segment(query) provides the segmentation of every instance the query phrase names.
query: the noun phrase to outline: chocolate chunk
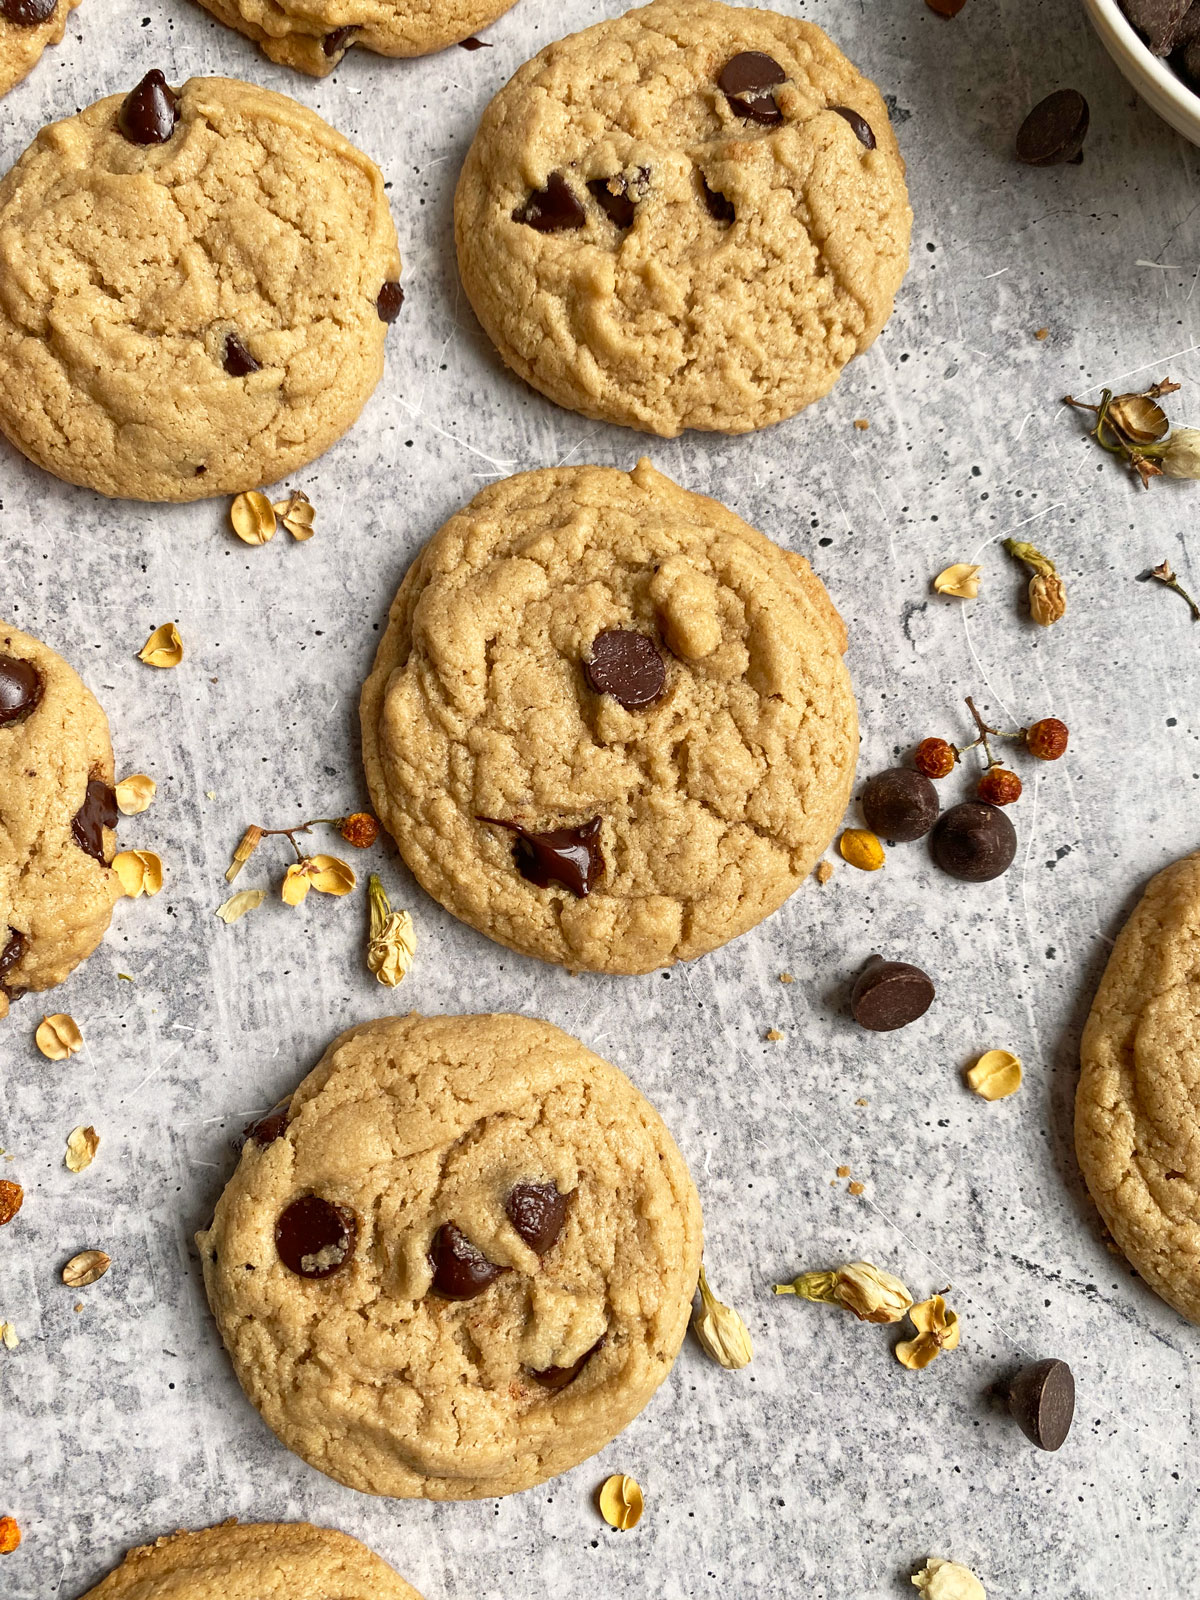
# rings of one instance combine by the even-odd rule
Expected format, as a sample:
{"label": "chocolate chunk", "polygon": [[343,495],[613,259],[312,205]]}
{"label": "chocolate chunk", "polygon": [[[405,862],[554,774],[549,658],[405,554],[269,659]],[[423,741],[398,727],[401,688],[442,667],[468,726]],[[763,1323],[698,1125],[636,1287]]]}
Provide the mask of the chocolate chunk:
{"label": "chocolate chunk", "polygon": [[515,1230],[527,1245],[540,1256],[547,1254],[559,1240],[566,1218],[569,1196],[560,1193],[553,1182],[542,1183],[524,1182],[514,1186],[506,1203],[506,1213]]}
{"label": "chocolate chunk", "polygon": [[27,660],[0,654],[0,728],[8,727],[27,718],[36,709],[42,698],[44,687],[41,675],[33,664]]}
{"label": "chocolate chunk", "polygon": [[90,779],[86,789],[84,801],[72,822],[72,834],[77,845],[102,865],[107,865],[104,854],[103,828],[114,829],[117,825],[119,814],[113,789],[102,780]]}
{"label": "chocolate chunk", "polygon": [[[627,229],[632,225],[635,215],[635,202],[629,197],[623,177],[610,180],[596,179],[588,181],[587,187],[611,221],[620,229]],[[609,183],[618,185],[616,193]]]}
{"label": "chocolate chunk", "polygon": [[886,770],[870,779],[862,798],[862,807],[869,829],[889,841],[909,842],[925,836],[937,820],[940,805],[936,787],[925,775],[911,768],[899,767]]}
{"label": "chocolate chunk", "polygon": [[481,40],[473,36],[471,36],[458,42],[459,47],[467,51],[472,52],[485,48],[492,48],[491,44]]}
{"label": "chocolate chunk", "polygon": [[399,282],[395,280],[388,280],[382,287],[377,298],[377,312],[380,320],[390,325],[395,322],[399,315],[404,302],[404,292]]}
{"label": "chocolate chunk", "polygon": [[869,150],[876,148],[876,138],[870,125],[862,115],[852,108],[838,105],[829,108],[845,119],[862,145]]}
{"label": "chocolate chunk", "polygon": [[514,862],[524,878],[542,888],[556,882],[580,899],[587,896],[606,870],[599,838],[603,819],[596,817],[574,828],[565,828],[539,833],[530,832],[517,823],[495,818],[479,817],[480,821],[505,828],[519,835],[513,849]]}
{"label": "chocolate chunk", "polygon": [[279,1257],[292,1272],[309,1279],[325,1279],[345,1267],[354,1255],[357,1245],[359,1226],[355,1212],[350,1208],[311,1194],[294,1201],[283,1211],[276,1223],[275,1240]]}
{"label": "chocolate chunk", "polygon": [[245,1127],[240,1144],[252,1141],[260,1147],[267,1147],[281,1137],[285,1133],[289,1123],[290,1098],[280,1102],[261,1118]]}
{"label": "chocolate chunk", "polygon": [[440,1227],[434,1239],[429,1258],[433,1273],[432,1289],[443,1298],[462,1301],[474,1298],[483,1292],[507,1269],[490,1262],[451,1221]]}
{"label": "chocolate chunk", "polygon": [[1179,66],[1184,75],[1196,86],[1200,88],[1200,36],[1189,40],[1181,52],[1178,61]]}
{"label": "chocolate chunk", "polygon": [[5,975],[20,961],[26,950],[27,942],[24,934],[17,930],[8,928],[6,941],[0,951],[0,987],[2,987]]}
{"label": "chocolate chunk", "polygon": [[959,804],[942,815],[933,829],[931,844],[935,861],[947,873],[964,881],[977,882],[990,881],[1005,872],[1015,858],[1017,839],[1013,824],[1001,809],[983,802],[971,801]]}
{"label": "chocolate chunk", "polygon": [[598,694],[609,694],[629,711],[644,709],[658,700],[664,692],[666,678],[664,661],[653,641],[644,634],[624,629],[606,629],[596,636],[592,643],[590,659],[583,661],[583,671],[589,686]]}
{"label": "chocolate chunk", "polygon": [[58,0],[0,0],[0,15],[13,24],[21,26],[37,26],[49,20],[54,14]]}
{"label": "chocolate chunk", "polygon": [[172,137],[178,117],[178,97],[168,84],[162,72],[156,69],[148,73],[122,104],[117,119],[119,129],[126,139],[137,145],[148,145],[165,143]]}
{"label": "chocolate chunk", "polygon": [[717,79],[718,85],[725,94],[733,111],[739,116],[766,125],[779,124],[783,119],[771,90],[786,81],[787,75],[778,62],[761,51],[740,52],[730,59],[722,69]]}
{"label": "chocolate chunk", "polygon": [[1070,88],[1053,92],[1035,106],[1023,123],[1017,135],[1016,148],[1017,159],[1025,164],[1040,166],[1069,163],[1079,156],[1088,131],[1090,116],[1088,101],[1077,91]]}
{"label": "chocolate chunk", "polygon": [[564,1367],[555,1366],[539,1371],[531,1371],[531,1375],[535,1381],[548,1390],[555,1391],[563,1389],[575,1380],[590,1360],[606,1343],[606,1335],[602,1335],[600,1339],[571,1365]]}
{"label": "chocolate chunk", "polygon": [[554,172],[550,176],[544,189],[532,192],[524,203],[513,211],[513,220],[529,226],[541,233],[576,230],[586,224],[586,214],[583,206],[560,173]]}
{"label": "chocolate chunk", "polygon": [[1072,1424],[1075,1405],[1075,1386],[1071,1368],[1062,1360],[1050,1358],[1026,1366],[1009,1379],[1006,1390],[1007,1403],[1011,1414],[1028,1438],[1042,1450],[1057,1451],[1066,1440]]}
{"label": "chocolate chunk", "polygon": [[1184,23],[1192,7],[1192,0],[1121,0],[1122,8],[1130,21],[1144,36],[1152,52],[1157,56],[1166,57],[1181,41]]}
{"label": "chocolate chunk", "polygon": [[327,58],[332,58],[344,52],[357,30],[355,26],[342,26],[324,35],[322,42],[322,49]]}
{"label": "chocolate chunk", "polygon": [[874,954],[859,975],[851,990],[851,1008],[856,1022],[869,1031],[891,1031],[906,1026],[920,1017],[928,1010],[935,996],[934,985],[926,973],[909,963],[886,960]]}
{"label": "chocolate chunk", "polygon": [[735,207],[724,195],[710,188],[702,173],[700,177],[705,203],[710,214],[716,220],[724,224],[732,224],[736,219]]}
{"label": "chocolate chunk", "polygon": [[946,18],[956,17],[966,4],[966,0],[926,0],[927,7],[939,15]]}
{"label": "chocolate chunk", "polygon": [[236,332],[230,332],[226,337],[224,349],[223,364],[227,373],[234,377],[243,377],[260,370],[262,366],[252,355]]}

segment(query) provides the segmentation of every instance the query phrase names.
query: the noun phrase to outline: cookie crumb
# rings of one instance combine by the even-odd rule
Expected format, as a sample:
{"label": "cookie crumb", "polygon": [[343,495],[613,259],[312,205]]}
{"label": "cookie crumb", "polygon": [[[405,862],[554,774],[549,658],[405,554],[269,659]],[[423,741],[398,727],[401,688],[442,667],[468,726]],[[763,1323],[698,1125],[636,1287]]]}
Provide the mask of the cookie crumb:
{"label": "cookie crumb", "polygon": [[783,984],[787,985],[795,982],[793,975],[789,972],[786,971],[779,974],[779,981]]}
{"label": "cookie crumb", "polygon": [[783,1039],[784,1035],[782,1031],[773,1027],[766,1031],[764,1036],[766,1040],[774,1042]]}
{"label": "cookie crumb", "polygon": [[1034,337],[1039,341],[1044,341],[1048,339],[1050,331],[1048,327],[1042,327],[1035,331]]}
{"label": "cookie crumb", "polygon": [[854,420],[854,427],[860,431],[867,431],[870,426],[869,420],[860,418]]}
{"label": "cookie crumb", "polygon": [[864,1184],[859,1181],[854,1181],[848,1185],[848,1191],[851,1195],[858,1196],[864,1192]]}
{"label": "cookie crumb", "polygon": [[823,884],[829,882],[834,873],[834,868],[832,863],[827,860],[823,860],[819,864],[816,870],[816,876],[818,883]]}
{"label": "cookie crumb", "polygon": [[864,1097],[856,1100],[855,1105],[860,1107],[864,1107],[868,1105],[870,1101]]}
{"label": "cookie crumb", "polygon": [[837,1169],[837,1176],[840,1178],[844,1178],[849,1176],[851,1172],[851,1167],[847,1165],[840,1165]]}

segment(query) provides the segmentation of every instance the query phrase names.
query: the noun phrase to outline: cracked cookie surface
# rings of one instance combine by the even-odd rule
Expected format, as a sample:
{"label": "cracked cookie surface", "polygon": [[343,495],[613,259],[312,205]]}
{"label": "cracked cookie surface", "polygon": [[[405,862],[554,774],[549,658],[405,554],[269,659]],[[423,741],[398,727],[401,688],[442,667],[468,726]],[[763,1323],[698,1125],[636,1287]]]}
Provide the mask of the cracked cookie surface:
{"label": "cracked cookie surface", "polygon": [[122,1564],[85,1596],[83,1600],[334,1600],[421,1600],[420,1596],[379,1557],[349,1535],[303,1523],[238,1524],[233,1522],[196,1532],[179,1532],[129,1552]]}
{"label": "cracked cookie surface", "polygon": [[80,4],[80,0],[55,0],[51,3],[23,0],[0,0],[0,96],[5,95],[28,75],[40,59],[45,49],[61,42],[71,12]]}
{"label": "cracked cookie surface", "polygon": [[114,820],[113,758],[107,721],[100,705],[66,661],[35,639],[0,620],[0,1018],[7,1014],[9,999],[24,990],[43,990],[61,983],[100,943],[122,890],[110,866],[115,849]]}
{"label": "cracked cookie surface", "polygon": [[1200,1323],[1200,1045],[1200,852],[1175,863],[1156,875],[1116,940],[1084,1031],[1081,1049],[1082,1073],[1076,1097],[1075,1135],[1078,1158],[1090,1192],[1115,1241],[1150,1287],[1191,1322]]}
{"label": "cracked cookie surface", "polygon": [[[669,1373],[688,1324],[701,1251],[701,1208],[687,1168],[659,1115],[621,1072],[548,1023],[503,1015],[383,1019],[341,1034],[293,1096],[286,1113],[251,1135],[208,1231],[197,1236],[210,1304],[244,1390],[282,1441],[310,1464],[353,1488],[376,1494],[441,1499],[492,1497],[529,1487],[590,1457],[637,1415]],[[294,1252],[296,1205],[338,1214],[345,1230],[337,1247]],[[452,1225],[459,1259],[476,1272],[463,1298],[449,1298],[439,1250]],[[515,1195],[553,1195],[555,1211],[515,1207]]]}
{"label": "cracked cookie surface", "polygon": [[219,20],[254,40],[271,60],[320,78],[333,71],[349,48],[360,47],[391,57],[413,57],[433,52],[468,37],[510,9],[515,0],[199,0]]}
{"label": "cracked cookie surface", "polygon": [[[827,845],[848,803],[857,754],[856,704],[842,658],[846,633],[828,595],[803,558],[776,546],[718,502],[687,492],[643,461],[630,473],[599,467],[557,468],[522,474],[489,486],[437,533],[413,563],[398,593],[361,702],[364,762],[375,809],[423,887],[460,919],[509,947],[571,968],[633,974],[701,955],[754,926],[793,893]],[[535,834],[591,826],[603,868],[585,896],[558,880],[541,887],[519,869],[520,827]],[[593,686],[596,640],[608,630],[642,636],[662,662],[662,692],[634,710]]]}
{"label": "cracked cookie surface", "polygon": [[232,79],[193,79],[177,91],[174,128],[163,142],[133,143],[118,126],[125,96],[114,96],[45,129],[0,184],[0,428],[30,459],[66,480],[118,497],[181,502],[271,484],[325,451],[354,422],[381,375],[386,325],[376,304],[383,284],[399,280],[400,258],[381,175],[370,160],[314,114],[285,97]]}
{"label": "cracked cookie surface", "polygon": [[[687,427],[740,433],[784,419],[826,394],[847,362],[868,347],[883,327],[907,267],[911,217],[900,154],[880,95],[815,25],[768,11],[730,7],[713,0],[658,0],[551,45],[520,69],[486,110],[459,179],[454,219],[461,276],[476,314],[510,368],[551,399],[585,415],[672,437]],[[726,93],[718,81],[737,57],[780,79],[766,94]]]}

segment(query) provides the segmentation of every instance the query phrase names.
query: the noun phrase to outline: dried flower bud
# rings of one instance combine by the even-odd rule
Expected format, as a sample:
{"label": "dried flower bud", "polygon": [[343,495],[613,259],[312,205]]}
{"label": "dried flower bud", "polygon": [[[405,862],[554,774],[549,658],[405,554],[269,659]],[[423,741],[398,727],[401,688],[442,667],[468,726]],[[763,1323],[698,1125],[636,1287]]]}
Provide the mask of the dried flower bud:
{"label": "dried flower bud", "polygon": [[996,1049],[985,1052],[966,1073],[966,1080],[972,1090],[989,1102],[1010,1096],[1020,1088],[1022,1080],[1022,1068],[1020,1060],[1009,1051]]}
{"label": "dried flower bud", "polygon": [[909,1311],[909,1317],[918,1331],[916,1338],[900,1342],[895,1349],[896,1358],[909,1370],[921,1370],[930,1365],[943,1350],[950,1351],[958,1347],[961,1329],[957,1314],[946,1307],[942,1295],[936,1295],[928,1300],[912,1306]]}
{"label": "dried flower bud", "polygon": [[1012,539],[1005,539],[1004,544],[1005,550],[1016,559],[1021,561],[1036,574],[1050,577],[1056,573],[1056,565],[1029,542]]}
{"label": "dried flower bud", "polygon": [[637,1524],[642,1515],[644,1502],[641,1488],[632,1477],[617,1474],[609,1477],[601,1488],[599,1495],[599,1507],[602,1515],[608,1524],[619,1531],[629,1531]]}
{"label": "dried flower bud", "polygon": [[380,825],[371,814],[360,812],[340,819],[337,825],[341,837],[356,848],[367,848],[375,843],[379,835]]}
{"label": "dried flower bud", "polygon": [[138,654],[141,661],[154,667],[164,669],[174,668],[182,661],[184,653],[181,637],[175,622],[169,622],[162,625],[153,631]]}
{"label": "dried flower bud", "polygon": [[234,924],[250,911],[261,905],[266,897],[265,891],[260,889],[237,892],[217,908],[214,914],[227,925]]}
{"label": "dried flower bud", "polygon": [[793,1294],[811,1301],[840,1305],[854,1314],[858,1319],[874,1323],[889,1324],[899,1322],[914,1302],[901,1280],[868,1262],[856,1261],[831,1272],[812,1272],[799,1275],[792,1283],[775,1286],[775,1294]]}
{"label": "dried flower bud", "polygon": [[43,1018],[35,1033],[35,1042],[40,1052],[49,1060],[58,1061],[65,1060],[82,1048],[83,1044],[82,1034],[74,1020],[68,1014],[53,1014]]}
{"label": "dried flower bud", "polygon": [[155,853],[148,851],[132,850],[118,853],[111,864],[125,895],[131,898],[137,898],[143,895],[151,897],[160,892],[163,884],[163,872],[161,860]]}
{"label": "dried flower bud", "polygon": [[264,835],[264,829],[251,824],[245,831],[234,854],[231,864],[225,875],[227,881],[232,882],[240,872],[245,863],[256,850]]}
{"label": "dried flower bud", "polygon": [[15,1552],[21,1542],[21,1531],[16,1519],[7,1515],[0,1518],[0,1555],[7,1555]]}
{"label": "dried flower bud", "polygon": [[701,1266],[698,1285],[702,1303],[701,1308],[693,1317],[693,1327],[699,1342],[707,1354],[726,1370],[740,1370],[749,1364],[753,1357],[752,1341],[742,1317],[734,1310],[721,1302],[711,1293],[703,1266]]}
{"label": "dried flower bud", "polygon": [[[9,1351],[15,1350],[21,1342],[14,1324],[10,1321],[0,1321],[0,1343]],[[0,1553],[8,1553],[1,1550]]]}
{"label": "dried flower bud", "polygon": [[1169,429],[1169,421],[1163,409],[1148,394],[1126,393],[1114,397],[1109,404],[1105,418],[1114,424],[1132,445],[1141,445],[1155,443],[1166,435]]}
{"label": "dried flower bud", "polygon": [[95,1283],[108,1272],[112,1259],[103,1251],[94,1249],[82,1252],[70,1259],[62,1269],[62,1281],[66,1286],[74,1288],[87,1287]]}
{"label": "dried flower bud", "polygon": [[294,907],[303,902],[310,888],[324,894],[342,896],[352,891],[356,883],[356,875],[348,864],[333,856],[321,854],[304,858],[288,868],[281,892],[284,903]]}
{"label": "dried flower bud", "polygon": [[305,493],[297,489],[284,501],[274,503],[272,508],[279,522],[296,541],[303,542],[312,538],[314,531],[315,510]]}
{"label": "dried flower bud", "polygon": [[961,598],[976,598],[979,592],[980,582],[979,575],[981,570],[980,566],[964,563],[957,563],[943,570],[934,580],[934,590],[939,593]]}
{"label": "dried flower bud", "polygon": [[1179,479],[1200,479],[1200,428],[1182,428],[1174,431],[1167,441],[1161,460],[1162,469],[1166,475]]}
{"label": "dried flower bud", "polygon": [[8,1225],[20,1210],[25,1196],[21,1185],[9,1180],[0,1180],[0,1226]]}
{"label": "dried flower bud", "polygon": [[1061,619],[1066,609],[1065,587],[1061,578],[1056,574],[1044,575],[1038,574],[1030,581],[1029,592],[1030,611],[1034,621],[1043,626],[1048,626]]}
{"label": "dried flower bud", "polygon": [[366,960],[368,969],[383,986],[396,987],[408,972],[415,956],[416,938],[412,917],[408,912],[393,912],[379,876],[372,873],[369,879],[370,919],[370,933]]}
{"label": "dried flower bud", "polygon": [[155,798],[157,786],[154,780],[143,774],[135,774],[117,783],[114,791],[118,807],[122,815],[133,815],[145,812]]}
{"label": "dried flower bud", "polygon": [[74,1173],[78,1173],[90,1166],[95,1157],[100,1140],[93,1126],[75,1128],[68,1137],[65,1160],[67,1168]]}
{"label": "dried flower bud", "polygon": [[252,545],[263,545],[275,536],[277,529],[276,512],[266,495],[259,491],[247,491],[236,496],[231,504],[230,519],[234,531],[243,542]]}
{"label": "dried flower bud", "polygon": [[842,834],[839,843],[840,854],[847,863],[865,871],[879,870],[884,864],[886,854],[877,836],[866,829],[845,829]]}
{"label": "dried flower bud", "polygon": [[911,1583],[929,1600],[986,1600],[986,1593],[978,1578],[968,1569],[956,1563],[937,1557],[930,1557],[922,1570],[912,1576]]}

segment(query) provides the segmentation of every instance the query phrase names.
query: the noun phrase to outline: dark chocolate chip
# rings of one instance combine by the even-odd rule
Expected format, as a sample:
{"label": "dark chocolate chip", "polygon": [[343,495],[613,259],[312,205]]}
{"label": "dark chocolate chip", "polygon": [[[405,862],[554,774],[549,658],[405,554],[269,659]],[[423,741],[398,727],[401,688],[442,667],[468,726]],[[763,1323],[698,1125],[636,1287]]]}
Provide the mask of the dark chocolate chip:
{"label": "dark chocolate chip", "polygon": [[6,974],[20,961],[26,950],[27,942],[24,934],[17,930],[8,928],[6,941],[0,951],[0,988]]}
{"label": "dark chocolate chip", "polygon": [[966,4],[966,0],[926,0],[927,7],[939,15],[946,18],[956,17]]}
{"label": "dark chocolate chip", "polygon": [[35,666],[27,660],[0,654],[0,729],[24,720],[36,709],[42,698],[44,686],[41,675]]}
{"label": "dark chocolate chip", "polygon": [[1028,165],[1045,166],[1072,162],[1080,154],[1088,131],[1090,116],[1088,101],[1077,91],[1070,88],[1053,92],[1035,106],[1023,123],[1017,135],[1016,152],[1018,160]]}
{"label": "dark chocolate chip", "polygon": [[148,145],[165,143],[172,137],[178,117],[178,97],[168,84],[162,72],[156,69],[149,72],[124,101],[118,114],[118,128],[126,139],[137,145]]}
{"label": "dark chocolate chip", "polygon": [[89,779],[83,803],[72,821],[72,834],[77,845],[100,864],[105,865],[103,830],[116,828],[119,816],[115,794],[112,788],[102,780]]}
{"label": "dark chocolate chip", "polygon": [[290,1098],[280,1102],[261,1118],[245,1127],[240,1144],[252,1141],[260,1147],[266,1147],[278,1140],[286,1131],[289,1124]]}
{"label": "dark chocolate chip", "polygon": [[787,75],[778,62],[763,52],[749,51],[740,53],[731,58],[721,70],[717,82],[729,101],[731,107],[738,116],[766,125],[782,122],[782,116],[771,90],[786,81]]}
{"label": "dark chocolate chip", "polygon": [[523,204],[513,211],[513,220],[529,226],[541,233],[575,230],[583,227],[586,222],[586,214],[583,206],[560,173],[554,172],[550,176],[544,189],[532,192]]}
{"label": "dark chocolate chip", "polygon": [[593,640],[590,659],[583,661],[583,671],[589,685],[598,694],[608,694],[630,711],[643,709],[657,701],[664,692],[666,676],[663,658],[653,641],[645,635],[631,630],[613,628],[602,631]]}
{"label": "dark chocolate chip", "polygon": [[574,1381],[590,1360],[606,1343],[606,1335],[602,1335],[600,1339],[573,1363],[564,1367],[555,1366],[539,1371],[531,1371],[531,1375],[538,1384],[551,1391],[561,1390]]}
{"label": "dark chocolate chip", "polygon": [[869,150],[876,148],[876,139],[872,128],[865,118],[858,112],[852,108],[838,105],[829,108],[845,119],[862,145]]}
{"label": "dark chocolate chip", "polygon": [[937,821],[940,805],[936,787],[925,775],[911,768],[899,767],[886,770],[870,779],[862,798],[862,809],[868,825],[873,832],[890,841],[909,842],[925,836]]}
{"label": "dark chocolate chip", "polygon": [[506,1213],[516,1232],[537,1255],[543,1256],[551,1250],[560,1237],[566,1218],[569,1196],[561,1193],[553,1182],[542,1183],[522,1182],[513,1187],[506,1204]]}
{"label": "dark chocolate chip", "polygon": [[440,1227],[433,1241],[429,1258],[433,1273],[432,1289],[439,1295],[450,1300],[470,1300],[483,1292],[507,1269],[490,1262],[451,1221]]}
{"label": "dark chocolate chip", "polygon": [[261,365],[253,356],[236,332],[229,332],[226,337],[224,346],[223,365],[228,374],[237,378],[246,376],[261,369]]}
{"label": "dark chocolate chip", "polygon": [[[596,179],[588,181],[587,188],[616,227],[623,230],[631,226],[635,217],[635,203],[628,195],[623,177],[610,180]],[[615,193],[610,183],[618,186]]]}
{"label": "dark chocolate chip", "polygon": [[1075,1406],[1075,1386],[1072,1371],[1064,1361],[1050,1358],[1026,1366],[1008,1380],[1006,1397],[1010,1412],[1028,1438],[1042,1450],[1057,1451],[1066,1440],[1072,1424]]}
{"label": "dark chocolate chip", "polygon": [[935,996],[934,985],[926,973],[909,963],[886,960],[874,954],[859,974],[851,990],[851,1008],[856,1022],[869,1031],[890,1031],[906,1026],[921,1017],[929,1008]]}
{"label": "dark chocolate chip", "polygon": [[485,48],[492,48],[491,44],[474,36],[458,41],[459,47],[469,52],[473,52]]}
{"label": "dark chocolate chip", "polygon": [[37,26],[49,20],[54,14],[58,0],[0,0],[0,15],[15,25],[32,27]]}
{"label": "dark chocolate chip", "polygon": [[973,882],[990,881],[1006,871],[1016,855],[1017,837],[1013,824],[1001,809],[982,801],[962,802],[941,815],[933,830],[931,843],[934,859],[943,870],[961,880]]}
{"label": "dark chocolate chip", "polygon": [[311,1193],[294,1201],[283,1211],[276,1223],[275,1240],[279,1257],[292,1272],[309,1279],[324,1279],[341,1270],[353,1257],[357,1245],[359,1226],[354,1210]]}
{"label": "dark chocolate chip", "polygon": [[1180,43],[1185,21],[1192,8],[1192,0],[1121,0],[1122,8],[1132,24],[1144,35],[1153,54],[1165,58]]}
{"label": "dark chocolate chip", "polygon": [[586,897],[604,873],[605,865],[600,843],[601,817],[596,817],[574,828],[566,828],[535,833],[514,822],[488,817],[478,817],[480,821],[505,828],[518,835],[513,848],[514,862],[524,878],[542,888],[556,882],[580,899]]}
{"label": "dark chocolate chip", "polygon": [[344,52],[357,30],[355,26],[342,26],[324,35],[322,42],[323,52],[327,58],[332,58]]}
{"label": "dark chocolate chip", "polygon": [[404,302],[404,292],[399,282],[395,280],[389,280],[383,284],[377,299],[377,312],[380,320],[390,325],[395,322],[399,315]]}
{"label": "dark chocolate chip", "polygon": [[710,188],[702,173],[700,177],[705,203],[710,214],[718,222],[731,225],[736,219],[735,207],[724,195]]}

